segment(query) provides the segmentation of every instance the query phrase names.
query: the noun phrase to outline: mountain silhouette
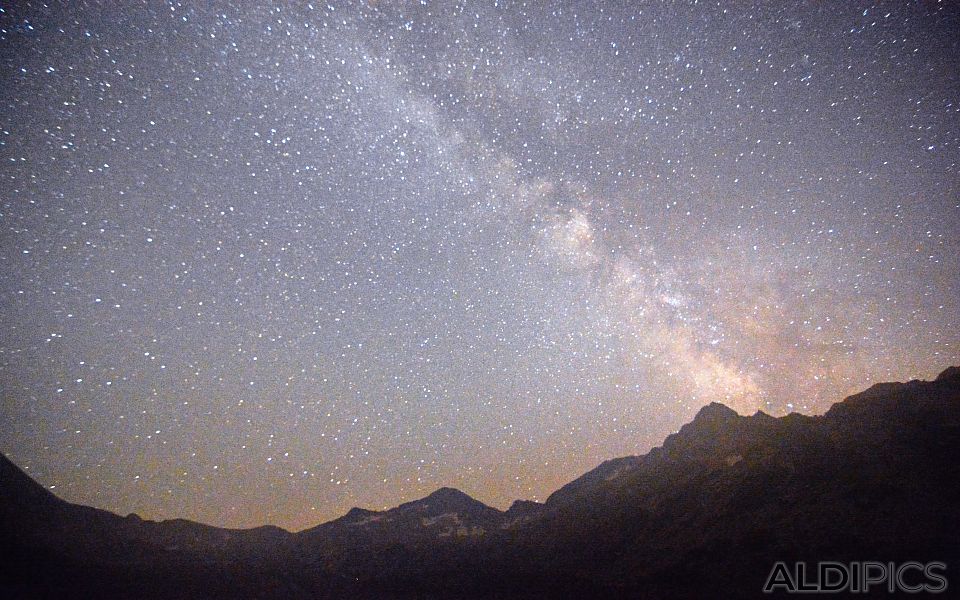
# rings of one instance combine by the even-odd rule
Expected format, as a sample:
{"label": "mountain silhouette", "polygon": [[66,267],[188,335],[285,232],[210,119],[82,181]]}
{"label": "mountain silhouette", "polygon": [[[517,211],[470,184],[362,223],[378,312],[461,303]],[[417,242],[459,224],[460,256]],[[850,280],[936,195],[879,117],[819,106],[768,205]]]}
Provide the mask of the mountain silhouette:
{"label": "mountain silhouette", "polygon": [[956,580],[960,549],[960,368],[950,367],[932,382],[883,383],[836,403],[823,416],[742,416],[720,403],[703,407],[693,420],[647,454],[609,460],[554,492],[544,503],[517,501],[506,512],[491,508],[456,489],[442,488],[424,498],[382,512],[356,508],[339,518],[295,534],[273,526],[242,530],[218,528],[182,520],[156,522],[63,502],[0,455],[0,596],[7,598],[610,598],[680,598],[757,597],[774,561],[942,561],[948,564],[947,578]]}

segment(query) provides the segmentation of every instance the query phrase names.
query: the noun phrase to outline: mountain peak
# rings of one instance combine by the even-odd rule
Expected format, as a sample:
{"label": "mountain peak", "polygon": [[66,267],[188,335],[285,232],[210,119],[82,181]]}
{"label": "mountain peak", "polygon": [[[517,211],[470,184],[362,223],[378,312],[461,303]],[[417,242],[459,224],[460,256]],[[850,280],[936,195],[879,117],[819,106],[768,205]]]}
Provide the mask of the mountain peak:
{"label": "mountain peak", "polygon": [[694,419],[695,423],[699,421],[718,422],[724,422],[734,420],[739,416],[737,412],[721,403],[716,402],[713,402],[701,408],[698,412]]}
{"label": "mountain peak", "polygon": [[960,366],[951,366],[946,369],[937,376],[935,380],[939,382],[943,381],[947,381],[960,380]]}
{"label": "mountain peak", "polygon": [[469,495],[455,488],[449,487],[441,487],[436,490],[423,499],[430,499],[434,500],[439,499],[465,499],[474,500]]}
{"label": "mountain peak", "polygon": [[371,510],[357,507],[353,507],[341,518],[350,521],[369,518],[371,516],[376,514],[376,512]]}
{"label": "mountain peak", "polygon": [[397,508],[406,510],[413,509],[424,511],[430,514],[440,514],[449,512],[476,513],[494,510],[463,492],[452,487],[441,487],[426,497],[402,505]]}

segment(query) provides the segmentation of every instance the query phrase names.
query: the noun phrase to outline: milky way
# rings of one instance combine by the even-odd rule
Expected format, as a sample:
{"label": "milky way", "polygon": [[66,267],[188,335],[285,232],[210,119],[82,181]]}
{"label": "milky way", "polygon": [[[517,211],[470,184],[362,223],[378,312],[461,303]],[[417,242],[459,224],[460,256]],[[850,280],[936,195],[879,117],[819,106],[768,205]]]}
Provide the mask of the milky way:
{"label": "milky way", "polygon": [[604,459],[647,451],[713,400],[745,413],[821,413],[831,403],[876,381],[927,378],[960,359],[960,7],[953,3],[632,3],[380,3],[263,7],[243,4],[6,3],[0,16],[0,159],[0,450],[65,499],[153,518],[185,517],[219,525],[308,527],[354,507],[387,508],[447,484],[501,508],[516,498],[539,499]]}

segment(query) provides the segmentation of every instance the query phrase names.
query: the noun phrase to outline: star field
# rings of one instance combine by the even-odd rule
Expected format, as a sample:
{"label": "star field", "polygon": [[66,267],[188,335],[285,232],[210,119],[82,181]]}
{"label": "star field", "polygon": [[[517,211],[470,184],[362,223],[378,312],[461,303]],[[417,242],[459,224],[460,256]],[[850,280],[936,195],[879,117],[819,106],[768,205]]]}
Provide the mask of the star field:
{"label": "star field", "polygon": [[0,449],[64,499],[151,518],[183,517],[219,525],[309,527],[356,506],[383,509],[448,484],[502,509],[516,498],[544,499],[551,491],[607,458],[645,452],[714,400],[745,413],[817,412],[876,381],[929,378],[960,359],[960,9],[953,3],[722,3],[382,2],[255,6],[251,3],[3,3],[0,17]]}

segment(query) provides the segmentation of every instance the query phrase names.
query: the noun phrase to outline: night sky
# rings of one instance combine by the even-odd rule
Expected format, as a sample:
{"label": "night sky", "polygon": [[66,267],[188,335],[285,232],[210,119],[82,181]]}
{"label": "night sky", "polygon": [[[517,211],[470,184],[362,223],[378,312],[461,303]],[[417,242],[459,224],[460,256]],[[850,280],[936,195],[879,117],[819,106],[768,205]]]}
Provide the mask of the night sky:
{"label": "night sky", "polygon": [[380,509],[450,486],[503,509],[515,498],[540,499],[606,458],[646,452],[712,400],[747,414],[823,413],[832,403],[877,381],[928,379],[960,358],[960,4],[947,2],[665,3],[370,2],[328,5],[255,8],[252,3],[73,2],[62,5],[4,1],[0,24],[0,450],[64,499],[155,519],[183,517],[218,525],[303,528],[338,516],[354,505]]}

